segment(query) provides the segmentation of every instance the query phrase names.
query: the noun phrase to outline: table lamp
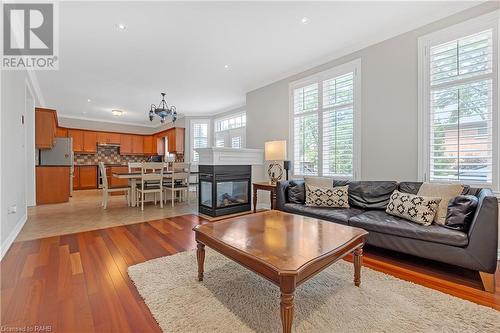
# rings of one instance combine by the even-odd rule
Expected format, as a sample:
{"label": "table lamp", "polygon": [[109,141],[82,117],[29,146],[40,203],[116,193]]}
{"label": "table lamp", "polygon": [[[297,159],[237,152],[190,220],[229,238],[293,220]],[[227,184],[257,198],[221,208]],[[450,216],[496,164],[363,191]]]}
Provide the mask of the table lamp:
{"label": "table lamp", "polygon": [[279,141],[273,141],[265,142],[265,161],[271,161],[268,168],[268,174],[271,180],[271,183],[274,184],[278,181],[282,179],[283,174],[283,170],[282,165],[276,162],[286,160],[286,151],[287,153],[286,144],[286,140],[281,140]]}

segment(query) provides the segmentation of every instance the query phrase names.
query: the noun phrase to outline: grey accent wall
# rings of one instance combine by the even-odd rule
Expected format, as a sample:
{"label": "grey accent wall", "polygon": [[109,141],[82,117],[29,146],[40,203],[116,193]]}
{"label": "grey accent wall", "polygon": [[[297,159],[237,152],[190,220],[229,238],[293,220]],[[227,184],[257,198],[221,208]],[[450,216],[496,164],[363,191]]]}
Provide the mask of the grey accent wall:
{"label": "grey accent wall", "polygon": [[[417,39],[421,36],[483,14],[499,9],[499,2],[487,2],[449,17],[371,46],[261,88],[247,93],[247,148],[264,148],[264,142],[272,140],[285,139],[290,143],[289,132],[289,83],[347,62],[360,58],[362,65],[362,101],[361,178],[368,180],[417,180],[418,158],[418,150],[417,115],[418,111],[417,98],[418,67]],[[263,179],[268,176],[262,174]]]}

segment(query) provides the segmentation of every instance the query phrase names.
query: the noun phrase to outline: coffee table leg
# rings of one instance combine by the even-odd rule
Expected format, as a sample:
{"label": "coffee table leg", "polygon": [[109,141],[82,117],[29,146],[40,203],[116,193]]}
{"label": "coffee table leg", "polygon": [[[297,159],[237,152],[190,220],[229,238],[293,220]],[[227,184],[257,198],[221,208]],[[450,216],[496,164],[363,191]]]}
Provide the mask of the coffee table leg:
{"label": "coffee table leg", "polygon": [[205,245],[199,242],[197,244],[197,253],[198,273],[198,279],[199,281],[203,281],[204,269],[205,249]]}
{"label": "coffee table leg", "polygon": [[355,250],[354,251],[354,284],[359,287],[361,282],[361,269],[362,263],[363,251],[362,247],[360,247]]}

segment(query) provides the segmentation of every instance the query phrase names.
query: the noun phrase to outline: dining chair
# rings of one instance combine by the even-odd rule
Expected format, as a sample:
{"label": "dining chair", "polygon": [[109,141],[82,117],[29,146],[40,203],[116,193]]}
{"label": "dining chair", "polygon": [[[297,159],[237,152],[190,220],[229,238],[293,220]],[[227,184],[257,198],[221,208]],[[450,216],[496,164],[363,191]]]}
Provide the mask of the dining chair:
{"label": "dining chair", "polygon": [[142,162],[128,162],[128,171],[129,173],[136,172],[140,171],[142,167]]}
{"label": "dining chair", "polygon": [[124,185],[114,187],[110,187],[106,176],[106,170],[105,166],[103,162],[99,162],[99,166],[102,179],[102,207],[107,210],[107,205],[109,193],[116,192],[125,192],[125,194],[127,202],[127,206],[131,206],[131,195],[130,197],[131,192],[131,188],[127,186],[122,186]]}
{"label": "dining chair", "polygon": [[169,172],[170,177],[170,182],[163,187],[165,192],[171,192],[171,206],[174,207],[174,203],[175,199],[177,193],[179,193],[179,201],[183,201],[183,193],[186,193],[188,203],[190,203],[189,190],[190,167],[190,163],[172,163]]}
{"label": "dining chair", "polygon": [[141,164],[141,173],[140,184],[138,184],[136,189],[137,193],[136,197],[140,198],[141,204],[141,210],[144,210],[144,205],[145,195],[148,193],[154,193],[154,202],[156,206],[157,199],[156,194],[159,193],[160,195],[160,207],[163,208],[163,176],[164,166],[162,162],[145,162]]}

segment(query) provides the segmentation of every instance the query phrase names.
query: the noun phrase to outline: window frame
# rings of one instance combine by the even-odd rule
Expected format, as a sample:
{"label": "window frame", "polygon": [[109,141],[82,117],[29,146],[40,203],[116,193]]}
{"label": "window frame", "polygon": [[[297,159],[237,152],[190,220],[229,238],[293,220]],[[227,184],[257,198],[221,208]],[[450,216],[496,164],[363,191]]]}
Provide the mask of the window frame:
{"label": "window frame", "polygon": [[[246,110],[241,110],[223,116],[214,118],[213,122],[213,126],[214,146],[216,146],[217,141],[220,136],[224,136],[224,146],[222,147],[231,148],[232,146],[232,137],[240,137],[240,148],[236,149],[246,148]],[[232,119],[241,118],[243,121],[243,116],[245,119],[244,126],[242,121],[239,126],[237,127],[229,128],[229,124],[227,129],[218,130],[218,123],[224,121],[228,121],[228,122]]]}
{"label": "window frame", "polygon": [[196,165],[200,162],[198,161],[194,161],[195,152],[194,149],[194,128],[195,124],[207,124],[207,147],[211,147],[211,120],[207,118],[207,119],[202,118],[200,119],[191,119],[190,122],[190,130],[189,134],[190,148],[190,162]]}
{"label": "window frame", "polygon": [[[289,123],[290,143],[288,146],[288,155],[290,160],[294,163],[294,151],[295,143],[294,122],[295,118],[316,114],[318,118],[318,175],[305,175],[298,173],[293,167],[292,172],[292,177],[335,177],[336,179],[355,180],[361,179],[361,126],[362,104],[361,91],[362,73],[361,58],[359,58],[348,62],[290,83],[289,86]],[[330,79],[349,73],[354,72],[353,81],[353,150],[352,177],[341,175],[323,175],[323,115],[325,111],[323,108],[323,81]],[[314,83],[318,83],[318,106],[317,110],[302,112],[299,114],[294,114],[294,90]]]}
{"label": "window frame", "polygon": [[[499,11],[494,11],[443,29],[423,36],[418,39],[418,181],[441,183],[458,183],[476,186],[483,186],[492,187],[494,191],[500,191],[500,159],[499,154],[500,144],[499,135],[500,131],[499,112],[499,86],[498,81],[500,68],[498,67],[500,38],[499,33]],[[431,91],[429,65],[430,67],[430,48],[434,46],[481,32],[492,28],[493,37],[492,72],[493,83],[492,81],[492,124],[493,132],[492,142],[493,146],[492,159],[492,183],[476,181],[448,181],[444,180],[434,181],[430,180],[430,146],[428,143],[430,139],[430,118],[431,114],[430,105],[430,95]]]}

